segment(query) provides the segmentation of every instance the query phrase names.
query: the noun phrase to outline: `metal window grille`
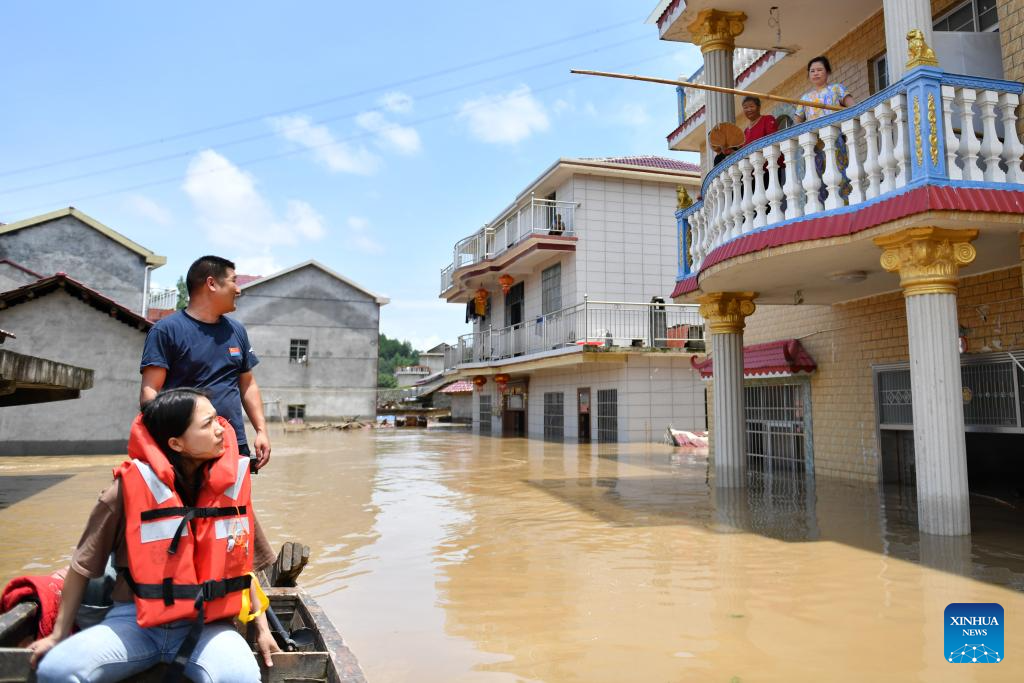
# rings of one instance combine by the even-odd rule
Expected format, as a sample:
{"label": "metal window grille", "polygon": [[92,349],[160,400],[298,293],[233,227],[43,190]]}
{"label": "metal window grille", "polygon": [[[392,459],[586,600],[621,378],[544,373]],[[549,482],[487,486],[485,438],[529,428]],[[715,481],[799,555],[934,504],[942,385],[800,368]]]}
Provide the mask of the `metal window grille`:
{"label": "metal window grille", "polygon": [[618,412],[617,389],[597,390],[596,412],[597,416],[597,442],[613,443],[618,441]]}
{"label": "metal window grille", "polygon": [[547,314],[562,309],[561,286],[561,264],[557,263],[552,266],[542,271],[542,314]]}
{"label": "metal window grille", "polygon": [[996,5],[996,0],[969,0],[950,10],[934,23],[933,28],[937,31],[957,31],[974,32],[993,31],[998,30],[998,19]]}
{"label": "metal window grille", "polygon": [[307,339],[293,339],[290,341],[289,362],[294,363],[306,363],[308,358],[308,349],[309,343]]}
{"label": "metal window grille", "polygon": [[489,435],[492,433],[492,397],[488,395],[479,397],[479,433]]}
{"label": "metal window grille", "polygon": [[564,418],[565,414],[564,405],[564,392],[545,392],[543,397],[544,399],[544,439],[552,441],[564,441]]}
{"label": "metal window grille", "polygon": [[744,389],[747,436],[748,471],[766,474],[784,472],[800,474],[808,471],[809,457],[808,437],[810,412],[809,407],[809,387],[805,382],[785,384],[747,384]]}
{"label": "metal window grille", "polygon": [[287,407],[288,420],[297,419],[305,419],[305,411],[306,407],[305,404],[289,404]]}
{"label": "metal window grille", "polygon": [[[1024,372],[1006,353],[998,356],[970,357],[961,359],[961,373],[965,431],[1024,433]],[[879,426],[884,429],[911,429],[913,425],[912,396],[909,367],[904,366],[876,369],[876,379]]]}

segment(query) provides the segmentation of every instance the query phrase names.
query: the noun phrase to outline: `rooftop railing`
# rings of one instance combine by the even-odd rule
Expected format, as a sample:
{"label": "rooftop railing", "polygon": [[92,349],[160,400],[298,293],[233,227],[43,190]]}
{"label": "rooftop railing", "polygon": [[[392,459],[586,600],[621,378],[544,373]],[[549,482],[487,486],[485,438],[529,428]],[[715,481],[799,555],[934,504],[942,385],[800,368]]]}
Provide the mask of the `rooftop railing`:
{"label": "rooftop railing", "polygon": [[593,347],[608,349],[615,347],[703,351],[703,323],[696,306],[683,304],[588,301],[519,324],[462,335],[457,343],[446,351],[445,366],[448,371],[465,364],[490,362],[575,347]]}
{"label": "rooftop railing", "polygon": [[748,234],[831,213],[840,213],[890,197],[913,185],[962,183],[1017,184],[1024,182],[1021,165],[1024,148],[1017,136],[1015,113],[1024,84],[1005,81],[948,74],[931,67],[922,67],[862,103],[770,135],[737,151],[709,173],[703,184],[701,200],[679,213],[680,279],[700,270],[706,258],[727,243]]}
{"label": "rooftop railing", "polygon": [[576,235],[575,210],[579,204],[573,202],[539,199],[531,196],[530,200],[507,213],[499,222],[483,228],[456,243],[453,262],[441,270],[440,292],[445,292],[454,285],[453,273],[460,268],[497,256],[530,237],[544,235]]}

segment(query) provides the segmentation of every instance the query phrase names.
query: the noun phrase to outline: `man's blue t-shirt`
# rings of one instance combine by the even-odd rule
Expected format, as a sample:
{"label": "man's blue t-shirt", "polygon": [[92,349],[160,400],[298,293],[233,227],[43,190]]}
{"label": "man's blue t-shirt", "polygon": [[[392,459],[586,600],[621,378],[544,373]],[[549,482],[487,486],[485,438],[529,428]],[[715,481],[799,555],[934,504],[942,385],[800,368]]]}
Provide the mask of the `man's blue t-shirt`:
{"label": "man's blue t-shirt", "polygon": [[140,370],[148,366],[166,367],[167,374],[164,388],[194,387],[206,390],[217,413],[229,421],[235,429],[239,445],[247,444],[244,428],[238,375],[249,371],[259,363],[242,324],[223,315],[217,323],[204,323],[189,316],[183,311],[178,311],[156,323],[147,336],[143,351]]}

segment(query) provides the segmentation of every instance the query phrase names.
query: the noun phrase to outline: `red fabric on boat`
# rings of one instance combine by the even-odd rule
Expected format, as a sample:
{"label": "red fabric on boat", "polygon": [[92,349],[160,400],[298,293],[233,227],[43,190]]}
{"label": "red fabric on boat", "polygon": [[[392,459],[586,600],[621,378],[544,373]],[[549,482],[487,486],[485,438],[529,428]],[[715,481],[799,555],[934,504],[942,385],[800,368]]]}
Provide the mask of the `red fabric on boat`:
{"label": "red fabric on boat", "polygon": [[0,598],[0,611],[6,612],[18,604],[24,602],[36,602],[39,606],[37,626],[37,637],[42,638],[51,634],[57,617],[64,580],[63,575],[50,575],[48,576],[23,576],[13,579],[6,585]]}

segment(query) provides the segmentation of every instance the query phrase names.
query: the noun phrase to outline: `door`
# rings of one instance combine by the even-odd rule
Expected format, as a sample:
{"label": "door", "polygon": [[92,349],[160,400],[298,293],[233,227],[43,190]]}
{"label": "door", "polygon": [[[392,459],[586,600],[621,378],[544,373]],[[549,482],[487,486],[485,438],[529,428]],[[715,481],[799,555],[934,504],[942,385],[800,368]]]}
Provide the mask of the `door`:
{"label": "door", "polygon": [[577,392],[578,418],[578,440],[582,443],[589,443],[591,440],[591,425],[590,412],[591,400],[590,388],[579,388]]}
{"label": "door", "polygon": [[513,356],[522,355],[525,351],[523,322],[524,318],[524,282],[519,282],[511,287],[505,298],[505,324],[508,328],[510,351]]}
{"label": "door", "polygon": [[503,409],[502,414],[502,427],[503,437],[527,437],[527,384],[523,382],[510,382],[502,398]]}

